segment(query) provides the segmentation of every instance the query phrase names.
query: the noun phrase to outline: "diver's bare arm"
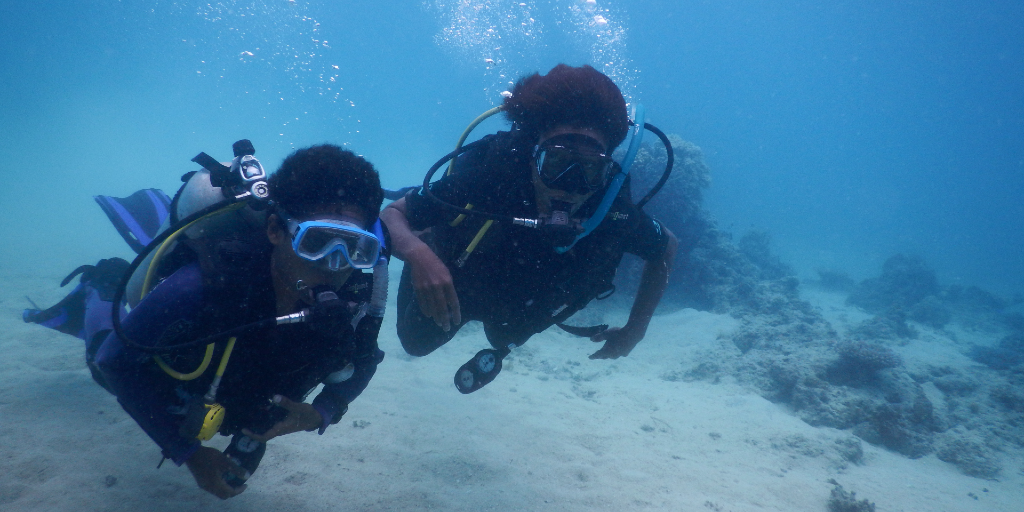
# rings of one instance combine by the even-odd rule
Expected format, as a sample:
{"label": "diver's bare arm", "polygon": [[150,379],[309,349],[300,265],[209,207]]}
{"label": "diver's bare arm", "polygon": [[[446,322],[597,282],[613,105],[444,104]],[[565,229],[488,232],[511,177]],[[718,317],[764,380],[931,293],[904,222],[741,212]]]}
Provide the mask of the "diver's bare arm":
{"label": "diver's bare arm", "polygon": [[430,249],[412,231],[406,215],[406,200],[404,197],[391,203],[381,212],[380,217],[387,226],[391,238],[393,254],[405,262],[408,254],[424,248]]}
{"label": "diver's bare arm", "polygon": [[611,328],[592,337],[592,341],[605,341],[605,345],[589,358],[594,359],[612,359],[628,355],[631,351],[644,337],[648,326],[667,286],[668,279],[678,246],[678,239],[668,229],[663,227],[668,238],[666,248],[660,259],[645,262],[639,288],[626,325],[621,328]]}
{"label": "diver's bare arm", "polygon": [[648,262],[645,262],[640,285],[625,328],[632,328],[644,334],[650,322],[667,286],[668,279],[678,246],[678,240],[668,228],[663,227],[668,239],[666,248],[661,259]]}
{"label": "diver's bare arm", "polygon": [[450,330],[452,324],[461,325],[461,310],[450,272],[434,251],[413,233],[407,219],[406,200],[402,198],[388,205],[380,214],[391,235],[394,255],[409,264],[412,282],[422,313],[433,320],[446,331]]}

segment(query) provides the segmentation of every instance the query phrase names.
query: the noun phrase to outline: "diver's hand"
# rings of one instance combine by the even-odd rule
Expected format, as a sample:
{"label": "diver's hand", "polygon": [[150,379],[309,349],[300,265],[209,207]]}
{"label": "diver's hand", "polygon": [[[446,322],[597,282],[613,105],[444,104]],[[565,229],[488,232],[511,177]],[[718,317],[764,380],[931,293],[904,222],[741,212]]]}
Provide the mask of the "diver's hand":
{"label": "diver's hand", "polygon": [[592,359],[616,359],[620,357],[628,356],[632,350],[643,338],[646,330],[642,330],[631,328],[628,324],[621,328],[610,328],[591,337],[591,341],[598,342],[604,341],[605,343],[603,347],[588,358]]}
{"label": "diver's hand", "polygon": [[221,499],[227,499],[237,495],[245,490],[247,486],[232,487],[223,480],[223,474],[230,473],[244,480],[250,476],[248,472],[233,462],[221,451],[208,447],[200,447],[185,462],[199,487]]}
{"label": "diver's hand", "polygon": [[321,426],[323,419],[319,412],[311,404],[295,402],[282,395],[275,395],[273,399],[274,403],[288,411],[287,416],[261,435],[244,428],[242,433],[255,440],[265,443],[275,437],[296,432],[313,430]]}
{"label": "diver's hand", "polygon": [[406,261],[410,266],[412,283],[422,312],[425,316],[431,318],[445,331],[449,331],[453,324],[457,326],[462,324],[460,305],[454,286],[451,274],[447,267],[427,245],[423,244],[406,255]]}

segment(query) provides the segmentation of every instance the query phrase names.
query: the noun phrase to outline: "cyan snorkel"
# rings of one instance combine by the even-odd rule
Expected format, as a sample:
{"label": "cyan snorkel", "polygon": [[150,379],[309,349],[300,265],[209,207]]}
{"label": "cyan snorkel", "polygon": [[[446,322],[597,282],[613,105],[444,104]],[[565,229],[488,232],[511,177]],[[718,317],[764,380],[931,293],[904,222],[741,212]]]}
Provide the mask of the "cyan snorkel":
{"label": "cyan snorkel", "polygon": [[555,250],[559,253],[564,253],[571,249],[578,241],[591,233],[603,220],[620,190],[636,157],[642,141],[645,113],[644,107],[639,103],[634,110],[634,117],[630,132],[630,142],[619,171],[613,176],[605,194],[597,209],[591,217],[584,221],[582,225],[583,231],[579,234],[569,243],[563,246],[556,246]]}

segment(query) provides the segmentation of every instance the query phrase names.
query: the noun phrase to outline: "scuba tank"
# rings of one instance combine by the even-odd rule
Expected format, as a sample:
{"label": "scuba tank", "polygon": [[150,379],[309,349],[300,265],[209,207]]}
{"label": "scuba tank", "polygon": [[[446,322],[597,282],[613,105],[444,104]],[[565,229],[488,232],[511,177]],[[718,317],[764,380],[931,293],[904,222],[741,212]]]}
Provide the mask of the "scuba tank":
{"label": "scuba tank", "polygon": [[[161,228],[157,238],[169,231],[180,232],[175,238],[153,250],[146,248],[147,255],[128,279],[125,296],[130,307],[136,306],[155,283],[155,279],[165,277],[178,267],[172,263],[161,268],[162,256],[191,251],[196,256],[205,276],[227,276],[244,275],[252,265],[253,256],[261,245],[265,245],[266,207],[269,202],[269,192],[266,182],[266,172],[254,156],[255,150],[250,141],[244,139],[233,143],[234,158],[229,165],[223,165],[205,153],[201,153],[191,160],[203,166],[199,171],[190,172],[181,178],[184,183],[171,201],[169,218]],[[207,209],[217,210],[216,205],[225,207],[218,213],[186,224],[181,222]]]}
{"label": "scuba tank", "polygon": [[[340,308],[347,308],[330,289],[317,294],[317,305],[294,313],[237,326],[216,334],[174,345],[147,346],[129,338],[121,328],[121,306],[124,301],[134,308],[155,285],[158,279],[169,276],[186,262],[198,260],[203,275],[214,282],[236,276],[246,276],[255,263],[266,264],[266,260],[259,257],[269,244],[266,238],[266,208],[271,203],[264,168],[254,156],[255,150],[247,139],[233,144],[234,160],[225,166],[205,153],[201,153],[191,160],[204,167],[181,178],[184,183],[171,202],[170,217],[158,233],[129,266],[112,300],[112,327],[117,336],[126,345],[152,356],[158,366],[170,377],[183,381],[193,380],[204,374],[211,364],[215,344],[228,340],[208,392],[201,398],[190,403],[179,433],[186,438],[208,440],[220,430],[226,411],[217,401],[217,391],[238,336],[249,331],[294,323],[328,321],[339,314]],[[380,230],[381,255],[374,267],[371,296],[359,315],[351,320],[357,335],[376,337],[384,315],[388,285],[388,259],[384,247],[384,233]],[[205,345],[206,352],[198,368],[186,374],[171,368],[159,355]],[[331,382],[345,381],[352,375],[342,371],[330,375]]]}
{"label": "scuba tank", "polygon": [[[127,345],[146,353],[159,354],[208,344],[249,330],[284,324],[310,321],[317,314],[309,310],[239,326],[215,335],[171,346],[149,347],[127,338],[121,327],[120,305],[125,301],[134,308],[155,285],[157,279],[169,275],[181,267],[182,261],[175,257],[165,265],[164,256],[183,251],[187,254],[181,259],[198,258],[203,274],[212,280],[247,274],[252,264],[261,260],[253,255],[266,247],[266,208],[271,202],[264,169],[254,156],[255,150],[249,140],[244,139],[233,143],[234,158],[230,165],[224,165],[205,153],[201,153],[191,160],[203,166],[202,170],[183,176],[184,184],[171,202],[171,217],[168,224],[139,254],[128,268],[113,298],[112,327],[117,336]],[[388,260],[383,231],[379,220],[375,228],[381,247],[381,255],[373,269],[372,293],[365,314],[379,321],[384,315],[387,294]]]}

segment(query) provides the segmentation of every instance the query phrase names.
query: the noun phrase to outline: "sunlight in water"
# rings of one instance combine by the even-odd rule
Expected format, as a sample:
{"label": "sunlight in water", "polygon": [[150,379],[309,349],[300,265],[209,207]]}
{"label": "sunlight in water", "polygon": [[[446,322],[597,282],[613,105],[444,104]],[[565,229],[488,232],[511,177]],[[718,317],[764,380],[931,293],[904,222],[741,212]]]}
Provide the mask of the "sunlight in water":
{"label": "sunlight in water", "polygon": [[506,91],[521,74],[537,70],[538,54],[549,53],[559,45],[568,43],[564,59],[577,64],[586,62],[608,75],[620,86],[628,101],[633,92],[636,71],[631,68],[626,52],[627,33],[620,10],[608,6],[608,2],[599,3],[595,0],[563,0],[547,3],[492,0],[434,0],[431,6],[440,18],[441,28],[435,38],[436,43],[446,49],[456,58],[480,68],[486,82],[485,93],[492,102],[497,102],[501,91]]}
{"label": "sunlight in water", "polygon": [[[340,84],[340,72],[337,64],[326,61],[326,54],[331,48],[330,42],[324,37],[320,24],[311,12],[309,5],[291,0],[287,2],[227,0],[203,4],[196,8],[196,14],[212,26],[211,36],[204,43],[211,48],[210,56],[233,55],[243,64],[257,65],[283,73],[296,88],[295,94],[314,93],[332,102],[340,100],[343,90]],[[213,60],[198,73],[222,76],[232,64],[224,60]]]}

